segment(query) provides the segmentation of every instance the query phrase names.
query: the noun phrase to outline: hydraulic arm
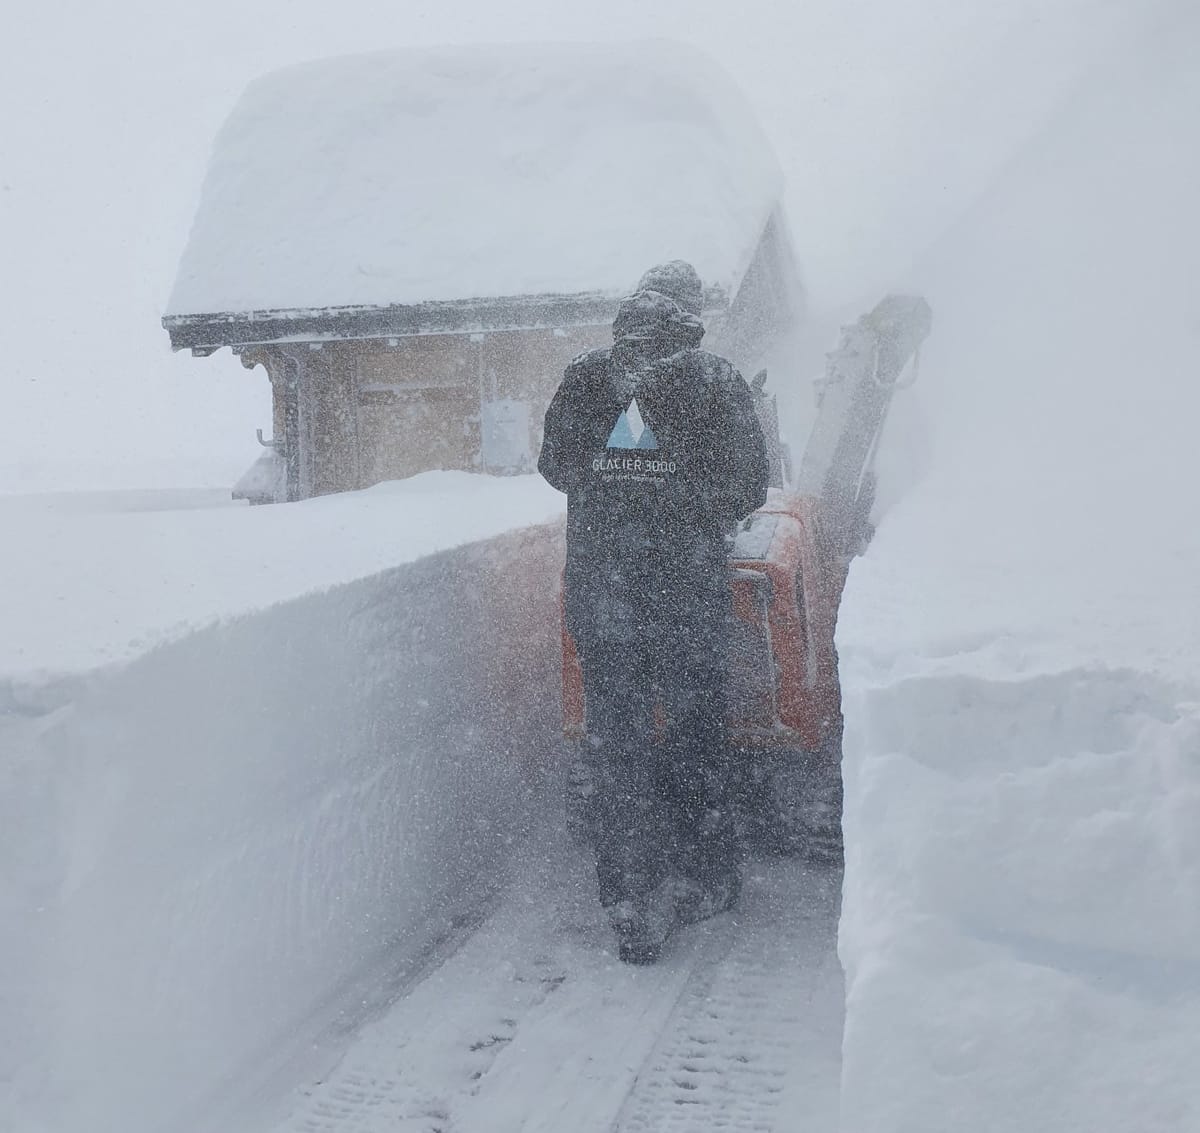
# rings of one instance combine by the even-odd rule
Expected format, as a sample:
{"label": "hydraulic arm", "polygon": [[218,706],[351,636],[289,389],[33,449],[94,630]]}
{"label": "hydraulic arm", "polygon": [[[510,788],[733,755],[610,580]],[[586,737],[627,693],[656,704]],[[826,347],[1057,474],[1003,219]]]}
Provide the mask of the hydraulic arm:
{"label": "hydraulic arm", "polygon": [[[921,297],[896,295],[885,298],[872,311],[844,329],[838,347],[828,355],[825,375],[818,384],[818,413],[796,476],[795,490],[820,502],[827,536],[834,556],[850,558],[862,545],[874,492],[874,458],[894,393],[915,379],[920,346],[931,330],[932,316],[928,303]],[[902,381],[907,370],[912,377]]]}

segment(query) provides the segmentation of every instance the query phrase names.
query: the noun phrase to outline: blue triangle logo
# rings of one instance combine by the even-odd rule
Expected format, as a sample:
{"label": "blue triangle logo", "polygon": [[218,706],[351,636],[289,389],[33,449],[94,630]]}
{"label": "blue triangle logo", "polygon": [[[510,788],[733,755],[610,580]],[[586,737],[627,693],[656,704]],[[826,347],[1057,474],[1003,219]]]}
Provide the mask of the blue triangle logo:
{"label": "blue triangle logo", "polygon": [[645,423],[635,397],[619,416],[609,436],[606,447],[630,450],[656,450],[658,446],[657,439],[652,429]]}
{"label": "blue triangle logo", "polygon": [[622,411],[607,441],[607,448],[634,449],[636,445],[626,412]]}

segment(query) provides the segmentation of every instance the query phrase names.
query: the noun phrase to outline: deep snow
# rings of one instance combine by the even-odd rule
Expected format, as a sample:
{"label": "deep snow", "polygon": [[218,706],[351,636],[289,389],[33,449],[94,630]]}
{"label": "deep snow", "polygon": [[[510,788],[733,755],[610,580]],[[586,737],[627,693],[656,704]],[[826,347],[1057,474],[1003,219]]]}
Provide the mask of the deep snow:
{"label": "deep snow", "polygon": [[16,553],[0,556],[0,704],[26,686],[32,696],[47,679],[129,659],[156,645],[222,619],[246,614],[515,528],[547,522],[564,514],[564,498],[535,476],[501,479],[445,470],[287,507],[253,508],[229,501],[228,492],[146,491],[0,496],[0,520]]}
{"label": "deep snow", "polygon": [[578,293],[626,294],[648,265],[679,257],[693,261],[706,283],[735,292],[782,187],[776,158],[738,89],[717,65],[697,51],[667,40],[621,44],[549,44],[384,52],[306,63],[258,79],[249,86],[218,137],[167,313],[177,315]]}
{"label": "deep snow", "polygon": [[[173,1129],[262,1090],[281,1072],[290,1087],[333,1032],[394,990],[504,875],[504,864],[530,821],[531,792],[557,738],[557,582],[561,564],[561,525],[561,497],[534,482],[433,474],[374,491],[272,509],[128,510],[160,499],[85,501],[13,502],[5,521],[25,546],[54,546],[63,560],[39,575],[27,559],[8,594],[14,637],[5,661],[34,657],[39,666],[6,682],[0,712],[0,1127],[30,1133]],[[67,612],[46,622],[57,598]]]}
{"label": "deep snow", "polygon": [[1200,338],[1194,269],[1200,257],[1200,157],[1190,142],[1200,110],[1195,19],[1131,48],[1021,155],[978,207],[924,259],[919,275],[936,313],[918,397],[925,418],[921,434],[890,434],[897,447],[921,437],[920,480],[884,519],[869,553],[852,568],[839,629],[846,697],[846,887],[840,951],[848,973],[842,1127],[857,1133],[960,1131],[1174,1131],[1200,1128],[1200,810],[1200,525],[1194,490],[1200,481],[1200,389],[1193,364]]}

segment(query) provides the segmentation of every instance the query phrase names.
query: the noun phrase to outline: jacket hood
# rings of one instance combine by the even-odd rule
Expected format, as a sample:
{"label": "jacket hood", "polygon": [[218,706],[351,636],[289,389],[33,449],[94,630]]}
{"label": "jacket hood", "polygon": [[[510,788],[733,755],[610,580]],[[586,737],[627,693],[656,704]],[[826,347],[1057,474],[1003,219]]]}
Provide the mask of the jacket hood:
{"label": "jacket hood", "polygon": [[686,309],[673,297],[658,291],[647,289],[638,291],[621,302],[613,324],[614,356],[627,370],[636,370],[699,345],[705,331],[699,316]]}
{"label": "jacket hood", "polygon": [[703,290],[701,280],[694,267],[686,261],[672,260],[649,269],[639,281],[635,291],[655,291],[674,299],[686,311],[699,317],[703,309]]}

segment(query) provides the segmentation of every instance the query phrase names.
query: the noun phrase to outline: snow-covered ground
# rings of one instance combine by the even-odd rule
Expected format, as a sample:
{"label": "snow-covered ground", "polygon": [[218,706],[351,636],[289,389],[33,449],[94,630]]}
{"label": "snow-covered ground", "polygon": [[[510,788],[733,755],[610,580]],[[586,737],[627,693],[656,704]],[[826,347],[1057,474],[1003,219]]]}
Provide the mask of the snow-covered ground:
{"label": "snow-covered ground", "polygon": [[855,1133],[982,1131],[1185,1131],[1200,1128],[1200,747],[1200,577],[1198,303],[1200,156],[1191,142],[1200,107],[1193,35],[1135,44],[1019,157],[983,201],[926,259],[919,274],[936,312],[919,397],[924,415],[920,481],[883,521],[871,550],[852,570],[839,628],[846,701],[847,875],[840,947],[848,978],[842,1127]]}
{"label": "snow-covered ground", "polygon": [[789,861],[757,862],[747,870],[746,889],[738,911],[686,930],[673,940],[659,965],[633,968],[617,960],[610,930],[600,910],[590,861],[563,837],[560,806],[551,805],[542,828],[514,864],[512,883],[500,905],[476,933],[383,1017],[367,1026],[331,1073],[276,1102],[286,1113],[277,1126],[259,1117],[246,1130],[276,1128],[278,1133],[423,1133],[435,1129],[505,1133],[594,1133],[713,1129],[777,1131],[836,1128],[843,991],[836,949],[839,878]]}

